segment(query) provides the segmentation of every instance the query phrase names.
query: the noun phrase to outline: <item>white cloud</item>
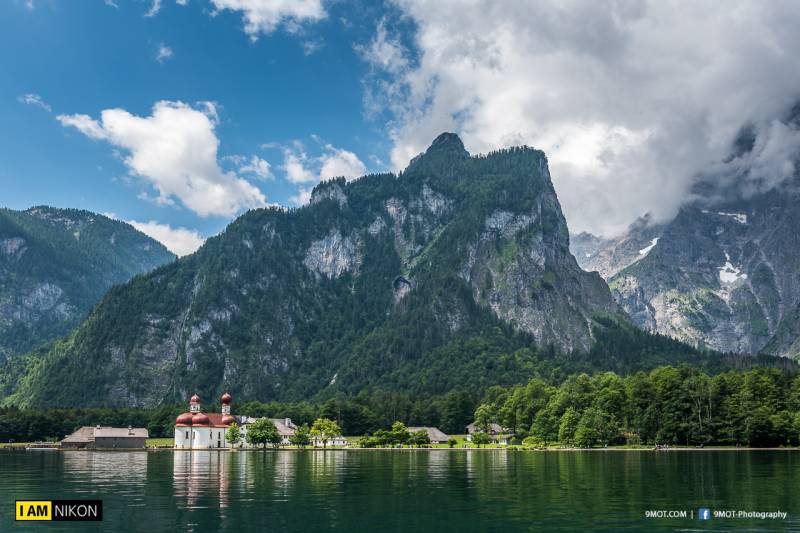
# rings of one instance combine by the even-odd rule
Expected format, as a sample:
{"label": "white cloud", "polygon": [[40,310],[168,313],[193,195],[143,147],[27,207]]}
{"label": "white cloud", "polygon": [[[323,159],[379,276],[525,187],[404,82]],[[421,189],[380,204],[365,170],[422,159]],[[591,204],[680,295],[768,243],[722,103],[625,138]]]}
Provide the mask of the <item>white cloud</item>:
{"label": "white cloud", "polygon": [[168,203],[177,198],[183,205],[203,217],[211,215],[234,216],[239,210],[266,205],[266,198],[259,189],[233,172],[226,172],[220,168],[217,156],[219,141],[214,130],[216,123],[216,107],[209,102],[201,109],[196,109],[181,102],[160,101],[154,104],[151,115],[146,117],[136,116],[123,109],[109,109],[102,111],[100,122],[86,115],[58,115],[58,120],[65,126],[74,127],[92,139],[104,140],[123,151],[123,160],[132,175],[139,176],[155,188],[160,203]]}
{"label": "white cloud", "polygon": [[372,68],[369,74],[364,81],[364,89],[363,100],[366,117],[370,118],[376,115],[384,108],[388,108],[400,115],[405,114],[404,101],[408,93],[406,87],[411,65],[408,52],[397,37],[390,36],[386,26],[386,19],[382,19],[378,24],[373,40],[367,45],[359,44],[354,47],[356,51]]}
{"label": "white cloud", "polygon": [[244,174],[250,174],[262,179],[266,180],[274,177],[271,171],[271,166],[269,162],[257,156],[253,155],[248,159],[242,156],[237,156],[232,158],[237,165],[239,173]]}
{"label": "white cloud", "polygon": [[[355,153],[329,144],[324,144],[322,154],[317,157],[312,157],[307,154],[302,143],[296,140],[291,147],[284,147],[284,161],[281,168],[285,171],[288,181],[301,186],[296,194],[290,198],[290,202],[297,204],[306,203],[310,198],[312,187],[307,186],[315,184],[323,180],[339,177],[350,179],[362,176],[367,173],[367,168]],[[322,142],[318,136],[311,135],[316,142]]]}
{"label": "white cloud", "polygon": [[145,12],[144,17],[149,18],[153,17],[159,13],[161,9],[162,5],[161,4],[161,0],[153,0],[148,10]]}
{"label": "white cloud", "polygon": [[274,31],[279,25],[284,24],[291,30],[295,29],[304,22],[314,22],[322,19],[327,15],[320,0],[210,0],[217,12],[227,10],[241,12],[244,24],[244,31],[255,41],[260,34],[268,34]]}
{"label": "white cloud", "polygon": [[720,194],[723,199],[729,197],[728,189],[734,188],[735,192],[747,196],[767,191],[779,185],[797,174],[798,151],[800,146],[800,130],[780,120],[771,121],[761,124],[752,150],[739,156],[714,165],[702,176],[705,181],[711,180],[717,187],[710,194]]}
{"label": "white cloud", "polygon": [[104,139],[106,136],[106,132],[98,122],[88,115],[84,114],[63,115],[63,114],[56,117],[59,122],[65,127],[69,126],[78,129],[80,132],[89,137],[96,140]]}
{"label": "white cloud", "polygon": [[314,173],[306,168],[308,162],[308,158],[305,152],[296,152],[289,149],[284,150],[284,163],[282,168],[286,173],[288,180],[293,183],[306,183],[319,181],[318,176]]}
{"label": "white cloud", "polygon": [[313,54],[323,47],[323,41],[318,39],[314,39],[310,40],[302,41],[303,52],[305,56],[309,56]]}
{"label": "white cloud", "polygon": [[39,94],[28,93],[17,97],[17,101],[24,104],[29,105],[34,105],[42,108],[49,112],[53,111],[51,107],[47,102],[45,102]]}
{"label": "white cloud", "polygon": [[118,217],[113,213],[104,213],[104,215],[110,218],[128,223],[139,231],[160,242],[169,250],[178,256],[182,256],[190,254],[194,252],[204,243],[205,239],[198,231],[180,227],[174,228],[167,224],[160,223],[154,220],[143,222],[132,220],[125,220]]}
{"label": "white cloud", "polygon": [[402,72],[408,67],[409,63],[407,56],[407,52],[402,45],[398,38],[389,36],[386,26],[386,19],[379,21],[373,40],[367,45],[357,45],[356,50],[365,60],[379,68],[391,73],[397,74]]}
{"label": "white cloud", "polygon": [[327,143],[325,146],[325,152],[319,159],[321,166],[319,173],[319,178],[323,180],[341,176],[350,179],[364,175],[367,169],[363,162],[359,159],[355,153],[342,149],[338,149]]}
{"label": "white cloud", "polygon": [[400,170],[442,131],[458,131],[470,151],[483,152],[509,145],[528,144],[545,150],[551,163],[553,178],[572,231],[615,232],[646,211],[657,220],[669,219],[686,199],[697,175],[725,158],[738,129],[749,120],[762,135],[772,138],[769,171],[776,177],[786,173],[797,138],[775,129],[772,120],[800,97],[800,3],[738,0],[724,4],[666,0],[590,2],[539,0],[527,2],[478,0],[468,3],[451,0],[396,0],[396,4],[415,24],[412,50],[405,49],[382,21],[372,42],[358,49],[376,72],[369,78],[365,104],[391,112],[392,166]]}
{"label": "white cloud", "polygon": [[296,205],[303,205],[308,203],[311,198],[312,188],[300,188],[295,195],[291,196],[289,199],[290,202]]}
{"label": "white cloud", "polygon": [[162,243],[168,249],[177,255],[182,256],[190,254],[194,252],[205,242],[205,238],[197,231],[181,227],[174,228],[166,224],[162,224],[152,220],[147,222],[141,222],[134,220],[128,220],[127,222],[143,233]]}
{"label": "white cloud", "polygon": [[119,9],[119,7],[117,3],[113,0],[104,0],[105,5],[112,7],[116,9]]}
{"label": "white cloud", "polygon": [[160,43],[157,48],[156,52],[156,56],[155,58],[157,62],[161,63],[165,62],[173,57],[173,50],[168,46],[163,43]]}
{"label": "white cloud", "polygon": [[318,157],[312,157],[308,156],[302,144],[296,141],[292,148],[284,147],[284,162],[282,168],[286,173],[289,182],[300,184],[320,181],[336,177],[344,177],[350,179],[364,175],[368,169],[355,153],[344,149],[337,148],[329,144],[324,145],[322,154]]}

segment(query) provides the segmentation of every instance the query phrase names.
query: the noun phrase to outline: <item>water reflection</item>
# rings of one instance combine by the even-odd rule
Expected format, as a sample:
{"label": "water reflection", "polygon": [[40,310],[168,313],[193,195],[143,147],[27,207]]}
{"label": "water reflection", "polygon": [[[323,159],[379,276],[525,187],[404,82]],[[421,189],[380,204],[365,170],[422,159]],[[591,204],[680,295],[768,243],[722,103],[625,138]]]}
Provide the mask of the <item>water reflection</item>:
{"label": "water reflection", "polygon": [[64,478],[68,481],[70,491],[78,497],[82,494],[93,494],[113,488],[114,491],[131,498],[132,505],[141,505],[143,501],[142,488],[145,484],[147,476],[147,454],[142,452],[117,452],[97,453],[89,451],[66,451],[59,454],[63,457],[62,465]]}
{"label": "water reflection", "polygon": [[[252,451],[230,452],[183,450],[172,452],[138,452],[0,453],[3,481],[0,485],[0,532],[16,528],[8,506],[1,504],[17,498],[101,498],[105,501],[103,530],[128,531],[234,532],[335,530],[446,531],[571,531],[589,529],[644,531],[686,529],[697,524],[642,520],[644,509],[712,507],[760,510],[780,509],[791,513],[785,529],[800,529],[800,502],[795,494],[800,477],[800,452],[511,452],[502,450],[360,451]],[[719,523],[716,528],[765,527],[773,524]],[[84,531],[78,526],[52,524],[51,531]]]}
{"label": "water reflection", "polygon": [[177,502],[184,508],[191,509],[209,507],[207,497],[213,497],[216,502],[214,506],[223,509],[228,507],[231,479],[228,470],[228,453],[213,451],[191,450],[176,450],[173,455],[173,489]]}

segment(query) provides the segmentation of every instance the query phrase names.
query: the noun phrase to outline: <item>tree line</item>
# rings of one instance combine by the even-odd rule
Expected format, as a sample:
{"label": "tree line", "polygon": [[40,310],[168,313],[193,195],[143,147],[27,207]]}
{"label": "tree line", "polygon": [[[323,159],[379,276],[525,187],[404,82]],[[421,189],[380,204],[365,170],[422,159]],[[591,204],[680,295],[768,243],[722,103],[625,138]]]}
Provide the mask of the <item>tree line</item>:
{"label": "tree line", "polygon": [[[440,396],[415,396],[382,391],[365,392],[350,398],[334,398],[321,403],[245,402],[233,406],[234,414],[257,417],[290,418],[301,428],[306,425],[310,432],[317,418],[333,421],[343,435],[368,435],[374,440],[365,442],[376,446],[390,445],[404,438],[401,432],[392,434],[392,426],[397,420],[412,426],[434,426],[451,435],[464,434],[466,425],[472,422],[498,424],[529,445],[593,446],[633,444],[784,446],[800,444],[800,376],[774,368],[726,371],[715,375],[685,365],[660,367],[623,376],[612,372],[573,374],[561,380],[536,377],[522,385],[493,386],[481,391],[456,390]],[[111,408],[71,409],[34,409],[0,408],[0,442],[23,442],[61,438],[82,426],[93,425],[146,427],[152,437],[172,437],[176,415],[186,410],[185,406],[176,405],[149,409]]]}
{"label": "tree line", "polygon": [[[472,414],[480,399],[480,393],[457,390],[440,396],[422,396],[382,391],[365,392],[350,398],[334,398],[320,403],[302,402],[272,402],[249,401],[232,405],[234,414],[262,418],[290,418],[299,427],[306,425],[310,428],[318,418],[335,421],[343,435],[365,435],[390,426],[394,421],[401,420],[409,424],[424,426],[436,426],[446,432],[460,434],[472,420]],[[0,407],[0,442],[30,442],[40,440],[59,440],[81,427],[98,425],[120,427],[134,426],[147,428],[151,437],[173,437],[176,416],[187,410],[186,405],[171,405],[151,409],[139,408],[81,408],[21,409],[14,407]],[[202,410],[209,412],[217,410],[217,406],[204,405]]]}
{"label": "tree line", "polygon": [[711,376],[688,366],[675,367],[667,366],[622,377],[612,372],[574,375],[557,385],[535,377],[524,385],[488,388],[475,417],[491,418],[532,446],[560,445],[583,447],[630,444],[701,446],[710,445],[735,445],[759,447],[797,445],[800,441],[800,378],[773,368],[758,368],[746,371],[730,371]]}
{"label": "tree line", "polygon": [[[335,421],[325,418],[317,418],[311,426],[304,424],[298,427],[293,434],[288,437],[288,444],[302,448],[312,444],[321,443],[323,447],[327,447],[328,442],[341,435],[341,430]],[[265,448],[267,443],[276,448],[285,443],[274,422],[269,418],[260,418],[248,426],[245,436],[245,440],[248,444]],[[242,431],[238,424],[234,422],[229,426],[225,436],[226,441],[234,447],[238,447],[241,443]]]}

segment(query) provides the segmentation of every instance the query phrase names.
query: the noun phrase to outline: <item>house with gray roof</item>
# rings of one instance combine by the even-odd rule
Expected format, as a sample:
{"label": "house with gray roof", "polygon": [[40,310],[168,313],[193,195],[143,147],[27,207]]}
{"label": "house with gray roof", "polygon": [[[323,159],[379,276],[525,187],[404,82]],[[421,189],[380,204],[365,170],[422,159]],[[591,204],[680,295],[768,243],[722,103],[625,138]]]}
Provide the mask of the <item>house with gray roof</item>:
{"label": "house with gray roof", "polygon": [[[512,435],[510,431],[505,429],[497,423],[489,423],[487,433],[495,444],[508,445],[511,443]],[[471,442],[473,434],[481,432],[480,430],[474,422],[466,426],[467,435],[466,440]]]}
{"label": "house with gray roof", "polygon": [[63,439],[60,443],[61,448],[68,449],[134,449],[145,448],[145,444],[149,434],[147,428],[135,428],[131,427],[125,428],[103,427],[99,426],[86,426],[82,427]]}
{"label": "house with gray roof", "polygon": [[[297,427],[290,418],[270,418],[281,436],[281,445],[286,445],[290,444],[289,438],[296,433]],[[260,418],[256,417],[244,416],[236,417],[240,425],[241,435],[241,446],[250,446],[246,441],[246,435],[250,425]]]}
{"label": "house with gray roof", "polygon": [[415,433],[419,431],[425,431],[427,434],[429,439],[432,444],[443,444],[448,442],[449,436],[444,433],[436,427],[408,427],[407,430],[411,433]]}

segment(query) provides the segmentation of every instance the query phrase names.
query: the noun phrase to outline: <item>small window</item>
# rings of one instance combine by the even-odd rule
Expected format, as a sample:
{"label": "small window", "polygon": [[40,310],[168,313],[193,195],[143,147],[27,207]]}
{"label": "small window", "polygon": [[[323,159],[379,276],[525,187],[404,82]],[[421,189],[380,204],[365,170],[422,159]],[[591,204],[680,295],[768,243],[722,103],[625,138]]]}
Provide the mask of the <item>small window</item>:
{"label": "small window", "polygon": [[185,438],[188,439],[189,437],[189,433],[187,430],[185,433]]}

